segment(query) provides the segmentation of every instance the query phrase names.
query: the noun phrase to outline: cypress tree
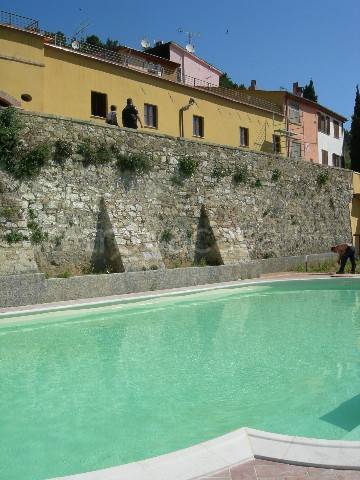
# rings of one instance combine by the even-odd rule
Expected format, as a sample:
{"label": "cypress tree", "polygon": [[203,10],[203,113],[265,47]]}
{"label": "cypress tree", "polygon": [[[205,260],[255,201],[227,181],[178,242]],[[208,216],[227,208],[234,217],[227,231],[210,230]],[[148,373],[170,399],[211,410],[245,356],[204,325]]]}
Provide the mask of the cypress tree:
{"label": "cypress tree", "polygon": [[315,92],[314,84],[312,78],[309,83],[310,84],[305,85],[304,89],[303,90],[303,97],[307,99],[312,101],[317,102],[318,98],[318,97]]}
{"label": "cypress tree", "polygon": [[350,146],[351,168],[356,171],[360,173],[360,98],[359,87],[357,84],[354,109],[354,113],[352,117],[351,129],[350,138]]}

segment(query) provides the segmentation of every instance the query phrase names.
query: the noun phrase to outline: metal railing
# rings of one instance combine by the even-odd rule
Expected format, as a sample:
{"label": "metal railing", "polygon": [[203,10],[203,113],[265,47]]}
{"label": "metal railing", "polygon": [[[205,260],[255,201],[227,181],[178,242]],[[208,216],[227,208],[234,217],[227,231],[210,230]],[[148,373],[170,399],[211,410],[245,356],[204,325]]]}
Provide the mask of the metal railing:
{"label": "metal railing", "polygon": [[0,23],[7,25],[18,27],[27,30],[32,31],[39,32],[39,23],[37,20],[19,15],[9,12],[4,11],[0,11]]}
{"label": "metal railing", "polygon": [[283,115],[283,112],[281,107],[267,100],[252,94],[248,94],[246,90],[234,88],[228,88],[213,84],[209,82],[187,75],[183,75],[181,81],[183,84],[197,88],[202,90],[220,95],[226,98],[263,109],[265,109],[278,114]]}
{"label": "metal railing", "polygon": [[85,54],[95,58],[108,61],[122,66],[141,71],[160,77],[172,77],[176,78],[176,68],[169,68],[155,61],[150,61],[135,55],[130,50],[122,49],[113,50],[105,48],[82,41],[68,38],[61,34],[45,33],[46,41],[47,44],[58,46],[79,53]]}

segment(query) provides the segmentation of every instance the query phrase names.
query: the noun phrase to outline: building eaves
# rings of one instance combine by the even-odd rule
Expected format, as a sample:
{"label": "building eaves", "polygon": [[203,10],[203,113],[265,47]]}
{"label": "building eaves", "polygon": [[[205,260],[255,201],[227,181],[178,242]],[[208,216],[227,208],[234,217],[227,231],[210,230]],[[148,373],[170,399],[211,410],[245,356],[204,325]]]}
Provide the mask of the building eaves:
{"label": "building eaves", "polygon": [[174,81],[170,79],[157,76],[147,72],[125,66],[110,60],[97,57],[87,53],[81,52],[64,47],[56,45],[45,43],[44,47],[60,50],[69,54],[87,58],[101,63],[110,64],[127,71],[131,71],[147,77],[155,78],[159,81],[166,82],[180,86],[187,89],[192,92],[199,92],[200,91],[209,95],[225,99],[236,103],[245,105],[249,107],[275,114],[279,116],[284,116],[279,106],[268,101],[265,106],[261,101],[261,99],[256,99],[259,100],[258,104],[252,103],[250,95],[248,101],[247,99],[237,98],[222,92],[221,91],[217,92],[196,86],[192,86]]}
{"label": "building eaves", "polygon": [[197,60],[214,70],[217,73],[221,75],[223,75],[224,72],[219,69],[205,60],[198,56],[190,52],[189,52],[183,47],[177,43],[173,41],[169,41],[171,42],[166,42],[170,45],[174,45],[178,48],[185,52],[190,56],[193,57]]}
{"label": "building eaves", "polygon": [[163,63],[169,66],[175,68],[177,68],[181,65],[177,63],[159,56],[143,51],[138,50],[131,47],[123,46],[121,46],[116,49],[116,51],[127,51],[139,56],[150,60],[159,63]]}
{"label": "building eaves", "polygon": [[303,97],[300,97],[290,92],[286,91],[286,94],[291,98],[298,101],[300,100],[301,102],[305,103],[314,107],[318,110],[328,114],[334,117],[343,122],[346,122],[348,119],[342,115],[314,101],[307,99]]}
{"label": "building eaves", "polygon": [[255,90],[254,93],[256,96],[256,92],[267,93],[276,93],[285,95],[294,100],[305,103],[312,106],[318,110],[328,114],[334,117],[343,122],[346,122],[348,119],[342,115],[318,103],[300,96],[294,94],[286,90]]}
{"label": "building eaves", "polygon": [[2,28],[17,31],[42,38],[46,37],[45,36],[44,33],[36,31],[37,30],[32,30],[20,27],[14,25],[10,25],[1,23],[0,26]]}

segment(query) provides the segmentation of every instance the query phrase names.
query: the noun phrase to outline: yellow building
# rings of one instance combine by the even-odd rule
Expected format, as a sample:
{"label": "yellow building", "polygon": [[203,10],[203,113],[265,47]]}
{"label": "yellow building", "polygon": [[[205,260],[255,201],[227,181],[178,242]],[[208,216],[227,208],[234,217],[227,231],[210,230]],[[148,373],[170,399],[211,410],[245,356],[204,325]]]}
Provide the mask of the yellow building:
{"label": "yellow building", "polygon": [[274,103],[243,92],[219,88],[211,88],[205,85],[188,86],[182,83],[178,75],[178,65],[174,62],[131,49],[122,49],[117,52],[98,49],[78,42],[66,43],[63,38],[50,37],[40,33],[38,29],[20,26],[13,25],[0,24],[0,105],[14,105],[30,111],[42,112],[74,118],[102,122],[111,105],[116,104],[120,113],[128,97],[132,98],[143,120],[145,131],[151,131],[237,147],[241,146],[256,150],[273,152],[273,133],[283,126],[282,108]]}

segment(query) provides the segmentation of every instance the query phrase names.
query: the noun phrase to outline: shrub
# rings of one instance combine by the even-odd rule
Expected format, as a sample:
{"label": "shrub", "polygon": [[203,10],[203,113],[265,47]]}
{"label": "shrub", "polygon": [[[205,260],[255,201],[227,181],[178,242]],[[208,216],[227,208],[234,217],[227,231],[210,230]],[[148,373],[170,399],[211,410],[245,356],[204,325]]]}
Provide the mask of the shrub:
{"label": "shrub", "polygon": [[2,217],[6,219],[6,220],[13,221],[17,220],[19,217],[19,207],[14,205],[6,205],[1,207],[0,208],[0,217]]}
{"label": "shrub", "polygon": [[28,211],[28,215],[29,219],[27,226],[30,231],[30,240],[32,244],[40,244],[48,240],[48,236],[47,232],[43,232],[43,231],[39,225],[36,220],[36,216],[35,212],[31,209],[29,207]]}
{"label": "shrub", "polygon": [[96,163],[101,165],[104,164],[109,163],[113,158],[111,147],[104,141],[105,142],[100,142],[96,147]]}
{"label": "shrub", "polygon": [[57,275],[57,278],[68,278],[72,276],[70,272],[69,271],[65,271]]}
{"label": "shrub", "polygon": [[188,178],[192,176],[196,171],[198,167],[198,161],[195,159],[188,157],[184,157],[179,160],[179,171],[181,175]]}
{"label": "shrub", "polygon": [[272,175],[271,179],[273,182],[277,182],[280,178],[282,174],[280,170],[278,169],[274,169],[272,173]]}
{"label": "shrub", "polygon": [[11,163],[18,147],[19,143],[19,133],[21,126],[17,112],[14,108],[9,107],[4,109],[0,110],[0,167],[8,171],[11,167]]}
{"label": "shrub", "polygon": [[163,231],[160,238],[160,241],[163,242],[169,243],[173,237],[173,236],[170,230],[167,229]]}
{"label": "shrub", "polygon": [[24,152],[19,158],[13,165],[12,170],[13,175],[18,179],[28,179],[33,177],[39,174],[43,166],[45,166],[49,159],[51,155],[51,150],[49,144],[44,143],[36,146],[27,152]]}
{"label": "shrub", "polygon": [[216,165],[213,170],[211,174],[212,177],[218,179],[218,180],[227,176],[230,174],[230,170],[229,167],[226,167],[222,165]]}
{"label": "shrub", "polygon": [[262,187],[262,183],[260,179],[256,179],[254,183],[254,187],[258,188]]}
{"label": "shrub", "polygon": [[317,183],[319,187],[320,187],[326,184],[329,180],[329,172],[325,171],[318,174],[317,179]]}
{"label": "shrub", "polygon": [[55,142],[54,161],[57,163],[62,164],[71,156],[73,152],[73,148],[71,143],[61,139],[59,139]]}
{"label": "shrub", "polygon": [[118,169],[122,172],[127,172],[135,174],[141,174],[150,172],[152,169],[152,165],[150,159],[146,155],[139,153],[130,154],[126,154],[118,153],[117,156],[117,165]]}
{"label": "shrub", "polygon": [[207,266],[207,263],[205,257],[201,257],[200,260],[198,260],[195,264],[195,266],[199,267],[203,267]]}
{"label": "shrub", "polygon": [[247,166],[243,166],[241,167],[237,167],[234,174],[233,175],[233,182],[236,184],[244,183],[244,184],[248,181],[248,177],[249,175]]}
{"label": "shrub", "polygon": [[27,238],[21,233],[14,230],[12,230],[12,231],[6,234],[5,237],[7,243],[12,244],[17,243],[24,240],[27,240]]}

